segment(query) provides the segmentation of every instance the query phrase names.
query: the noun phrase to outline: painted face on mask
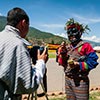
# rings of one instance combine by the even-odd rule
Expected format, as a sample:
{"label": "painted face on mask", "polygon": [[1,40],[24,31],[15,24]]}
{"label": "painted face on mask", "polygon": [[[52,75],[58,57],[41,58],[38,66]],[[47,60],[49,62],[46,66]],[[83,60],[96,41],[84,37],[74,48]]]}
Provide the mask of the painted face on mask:
{"label": "painted face on mask", "polygon": [[82,39],[80,39],[83,33],[87,33],[87,30],[90,31],[90,28],[89,30],[88,25],[85,25],[80,23],[76,21],[72,18],[70,18],[67,22],[65,27],[64,28],[67,32],[68,38],[70,42],[74,44],[75,43],[76,44]]}
{"label": "painted face on mask", "polygon": [[75,27],[71,28],[70,27],[67,31],[68,38],[71,43],[73,43],[79,41],[81,36],[80,31]]}

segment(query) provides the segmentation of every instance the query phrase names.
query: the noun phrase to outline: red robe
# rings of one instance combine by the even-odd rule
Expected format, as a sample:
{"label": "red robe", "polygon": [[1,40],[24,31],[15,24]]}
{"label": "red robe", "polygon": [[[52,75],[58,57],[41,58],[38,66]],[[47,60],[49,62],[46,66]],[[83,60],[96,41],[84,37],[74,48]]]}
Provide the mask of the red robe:
{"label": "red robe", "polygon": [[67,64],[67,48],[65,47],[60,47],[58,50],[58,62],[60,66],[61,64],[64,68]]}

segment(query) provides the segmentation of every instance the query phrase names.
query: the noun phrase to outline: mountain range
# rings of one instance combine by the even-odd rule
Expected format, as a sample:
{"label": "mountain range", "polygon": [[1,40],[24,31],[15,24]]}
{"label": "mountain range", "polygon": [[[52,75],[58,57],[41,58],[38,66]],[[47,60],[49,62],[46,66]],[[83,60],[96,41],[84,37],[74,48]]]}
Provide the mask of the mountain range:
{"label": "mountain range", "polygon": [[[50,43],[55,44],[59,44],[64,40],[65,40],[67,39],[56,35],[55,35],[52,33],[40,31],[40,30],[33,27],[30,27],[29,30],[27,37],[27,39],[34,43],[37,43],[38,44],[42,42]],[[1,32],[4,28],[4,25],[5,27],[7,20],[6,22],[6,17],[2,16],[0,16],[0,30]]]}
{"label": "mountain range", "polygon": [[[52,34],[54,33],[44,32],[42,31],[33,27],[30,27],[29,30],[27,37],[27,39],[33,43],[41,44],[40,43],[42,42],[54,44],[59,44],[64,40],[68,41],[66,40],[68,39],[60,36],[59,36]],[[0,31],[2,31],[3,30],[5,26],[7,21],[5,16],[0,16]],[[84,40],[92,44],[93,48],[95,46],[100,46],[100,43],[97,43],[93,41]]]}

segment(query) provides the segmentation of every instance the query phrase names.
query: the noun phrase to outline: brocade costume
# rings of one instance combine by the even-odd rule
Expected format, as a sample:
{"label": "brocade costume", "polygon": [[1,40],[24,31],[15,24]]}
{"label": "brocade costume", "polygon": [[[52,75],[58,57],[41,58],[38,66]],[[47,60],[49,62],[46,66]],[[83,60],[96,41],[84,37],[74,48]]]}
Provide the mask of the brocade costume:
{"label": "brocade costume", "polygon": [[82,40],[74,47],[71,45],[70,44],[70,48],[67,54],[69,55],[69,60],[72,59],[75,61],[79,62],[79,66],[74,68],[71,68],[70,64],[68,64],[65,72],[65,86],[67,97],[66,96],[67,100],[89,100],[89,80],[88,75],[90,70],[94,69],[98,64],[97,60],[98,58],[98,57],[92,47],[88,42],[84,42]]}

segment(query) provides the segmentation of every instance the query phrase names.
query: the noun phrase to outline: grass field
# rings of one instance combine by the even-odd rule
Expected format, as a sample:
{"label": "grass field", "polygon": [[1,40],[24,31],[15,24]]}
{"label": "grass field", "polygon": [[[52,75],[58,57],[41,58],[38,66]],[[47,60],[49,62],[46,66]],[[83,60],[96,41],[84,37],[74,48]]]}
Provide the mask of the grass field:
{"label": "grass field", "polygon": [[56,50],[48,50],[49,58],[56,58]]}
{"label": "grass field", "polygon": [[90,93],[90,99],[88,100],[100,100],[100,91],[94,91]]}
{"label": "grass field", "polygon": [[[90,92],[90,95],[89,100],[100,100],[100,91],[94,91]],[[64,96],[59,97],[58,98],[56,97],[48,99],[50,100],[66,100],[66,97]]]}
{"label": "grass field", "polygon": [[[90,92],[90,95],[89,100],[100,100],[100,90],[98,91],[99,90]],[[49,100],[66,100],[66,99],[65,95],[59,95],[55,96],[51,96],[49,97],[48,95]],[[47,99],[43,99],[46,97],[41,97],[36,100],[45,100]],[[27,100],[27,96],[29,95],[26,96],[25,94],[22,100]]]}

